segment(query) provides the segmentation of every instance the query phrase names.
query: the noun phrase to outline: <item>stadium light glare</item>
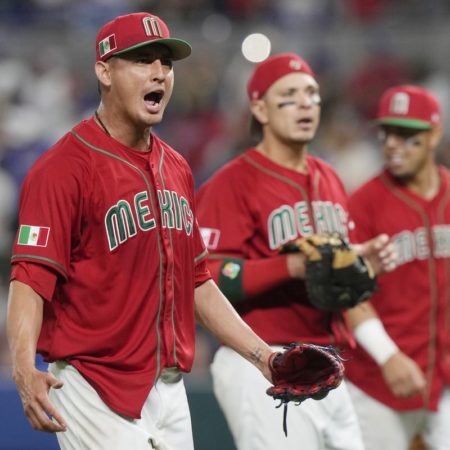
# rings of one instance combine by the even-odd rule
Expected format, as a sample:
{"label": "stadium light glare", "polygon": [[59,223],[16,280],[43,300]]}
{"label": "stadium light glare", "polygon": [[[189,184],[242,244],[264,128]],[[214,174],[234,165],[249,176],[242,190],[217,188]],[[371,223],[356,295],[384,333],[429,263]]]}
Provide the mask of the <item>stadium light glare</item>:
{"label": "stadium light glare", "polygon": [[256,63],[260,62],[264,60],[269,56],[271,49],[271,42],[269,38],[265,35],[261,33],[254,33],[249,35],[244,39],[242,43],[241,50],[243,55],[247,60],[251,62]]}

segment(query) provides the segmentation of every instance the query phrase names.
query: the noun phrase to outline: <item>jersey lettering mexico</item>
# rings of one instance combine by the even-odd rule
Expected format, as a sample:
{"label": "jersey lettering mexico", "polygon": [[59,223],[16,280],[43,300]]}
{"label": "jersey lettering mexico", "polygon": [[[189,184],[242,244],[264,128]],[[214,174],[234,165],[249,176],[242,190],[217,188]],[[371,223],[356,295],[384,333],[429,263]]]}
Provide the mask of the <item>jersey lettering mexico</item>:
{"label": "jersey lettering mexico", "polygon": [[450,385],[450,171],[440,166],[439,173],[441,182],[439,191],[433,199],[425,200],[402,186],[386,171],[368,182],[353,194],[350,200],[350,209],[356,224],[355,232],[359,241],[364,241],[382,233],[387,233],[394,242],[398,254],[397,269],[378,278],[379,288],[371,299],[388,333],[404,353],[411,357],[417,362],[427,378],[429,388],[424,397],[420,395],[407,399],[395,398],[384,381],[380,370],[366,352],[358,347],[346,365],[348,378],[371,396],[395,409],[408,410],[424,407],[435,409],[444,384]]}
{"label": "jersey lettering mexico", "polygon": [[[347,201],[343,186],[332,168],[324,162],[309,155],[307,157],[308,175],[279,166],[255,149],[251,149],[230,162],[212,176],[200,189],[197,194],[198,220],[211,257],[233,257],[252,260],[277,256],[280,246],[291,240],[316,233],[336,232],[348,237],[348,225]],[[336,341],[336,332],[341,327],[340,315],[333,315],[314,308],[308,302],[303,282],[294,280],[282,284],[268,292],[244,300],[234,305],[243,318],[263,339],[272,344],[287,344],[294,341],[305,340],[319,344],[328,344]],[[237,275],[231,265],[223,268],[222,275],[232,277]]]}
{"label": "jersey lettering mexico", "polygon": [[11,262],[34,262],[45,266],[58,273],[58,281],[52,300],[44,302],[44,321],[38,344],[38,352],[42,353],[47,361],[67,360],[76,367],[111,408],[124,415],[138,418],[148,393],[164,367],[178,366],[182,371],[190,371],[193,361],[195,332],[193,288],[210,278],[206,265],[206,250],[195,219],[192,174],[184,159],[153,134],[151,152],[139,153],[122,145],[104,133],[92,119],[83,121],[40,158],[26,178],[21,193],[19,220],[20,224]]}

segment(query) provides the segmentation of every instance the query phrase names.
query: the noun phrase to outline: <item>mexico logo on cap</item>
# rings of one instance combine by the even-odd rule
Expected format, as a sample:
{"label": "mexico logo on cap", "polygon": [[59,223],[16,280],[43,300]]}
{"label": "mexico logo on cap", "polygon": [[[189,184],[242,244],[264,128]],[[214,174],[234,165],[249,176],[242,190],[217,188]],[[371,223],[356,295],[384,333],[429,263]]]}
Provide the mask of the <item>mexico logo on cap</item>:
{"label": "mexico logo on cap", "polygon": [[301,62],[297,60],[291,59],[289,62],[289,67],[294,70],[300,70],[302,66]]}
{"label": "mexico logo on cap", "polygon": [[160,24],[156,18],[152,17],[144,17],[142,20],[146,35],[148,36],[152,36],[163,37],[163,33]]}
{"label": "mexico logo on cap", "polygon": [[408,113],[409,109],[410,101],[410,96],[406,93],[402,92],[398,92],[391,98],[389,109],[391,113],[404,115]]}

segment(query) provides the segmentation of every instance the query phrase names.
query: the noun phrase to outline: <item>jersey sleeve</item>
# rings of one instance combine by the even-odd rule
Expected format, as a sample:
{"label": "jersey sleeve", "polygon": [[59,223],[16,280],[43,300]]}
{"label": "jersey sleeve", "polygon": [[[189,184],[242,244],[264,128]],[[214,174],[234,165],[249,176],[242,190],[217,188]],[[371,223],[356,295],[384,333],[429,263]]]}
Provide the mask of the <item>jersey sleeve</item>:
{"label": "jersey sleeve", "polygon": [[197,216],[204,241],[210,253],[220,254],[239,257],[243,254],[242,250],[254,231],[250,209],[247,204],[243,188],[238,188],[239,183],[234,183],[232,176],[225,172],[213,178],[201,187],[197,193]]}
{"label": "jersey sleeve", "polygon": [[208,268],[207,264],[207,260],[208,252],[206,248],[199,229],[198,223],[195,219],[194,224],[194,231],[195,259],[195,286],[197,287],[202,284],[207,280],[211,279],[211,274]]}
{"label": "jersey sleeve", "polygon": [[194,182],[192,172],[189,166],[183,158],[182,160],[184,169],[190,192],[190,200],[193,210],[194,215],[193,228],[194,263],[194,279],[195,287],[199,286],[211,278],[211,274],[208,267],[207,262],[208,252],[201,234],[197,218],[197,214],[196,201],[194,191]]}
{"label": "jersey sleeve", "polygon": [[52,300],[57,281],[57,273],[49,267],[38,264],[23,261],[12,264],[10,281],[19,281],[29,286],[44,299],[48,301]]}
{"label": "jersey sleeve", "polygon": [[354,224],[354,228],[352,232],[352,241],[360,243],[368,240],[372,238],[376,235],[372,226],[374,214],[377,212],[371,210],[371,202],[365,191],[361,188],[351,195],[349,199],[349,210],[351,219]]}
{"label": "jersey sleeve", "polygon": [[[214,177],[203,186],[197,193],[197,207],[199,212],[198,216],[202,235],[210,253],[210,257],[208,262],[212,277],[229,300],[233,303],[238,303],[263,292],[289,279],[285,256],[279,256],[257,259],[246,259],[245,247],[247,242],[252,236],[256,227],[252,220],[252,213],[242,184],[232,181],[236,174],[229,174],[225,172]],[[268,275],[261,278],[261,273]]]}
{"label": "jersey sleeve", "polygon": [[63,152],[52,149],[36,163],[27,176],[21,190],[19,209],[19,224],[13,249],[12,263],[25,261],[45,265],[58,273],[66,279],[70,262],[71,249],[79,240],[81,223],[82,193],[87,183],[86,174],[86,164],[67,149],[67,155]]}

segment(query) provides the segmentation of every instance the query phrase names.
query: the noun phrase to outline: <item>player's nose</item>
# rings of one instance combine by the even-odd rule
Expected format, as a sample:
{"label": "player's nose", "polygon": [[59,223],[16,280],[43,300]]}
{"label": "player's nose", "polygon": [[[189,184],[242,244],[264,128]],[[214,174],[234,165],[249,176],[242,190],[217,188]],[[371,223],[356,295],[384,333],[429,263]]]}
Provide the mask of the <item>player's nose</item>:
{"label": "player's nose", "polygon": [[384,144],[386,146],[390,148],[396,147],[403,144],[404,143],[404,139],[396,134],[394,133],[387,133],[385,137]]}
{"label": "player's nose", "polygon": [[166,76],[166,72],[164,69],[164,65],[160,59],[155,59],[150,66],[151,68],[151,74],[152,80],[157,81],[162,81],[164,80]]}

